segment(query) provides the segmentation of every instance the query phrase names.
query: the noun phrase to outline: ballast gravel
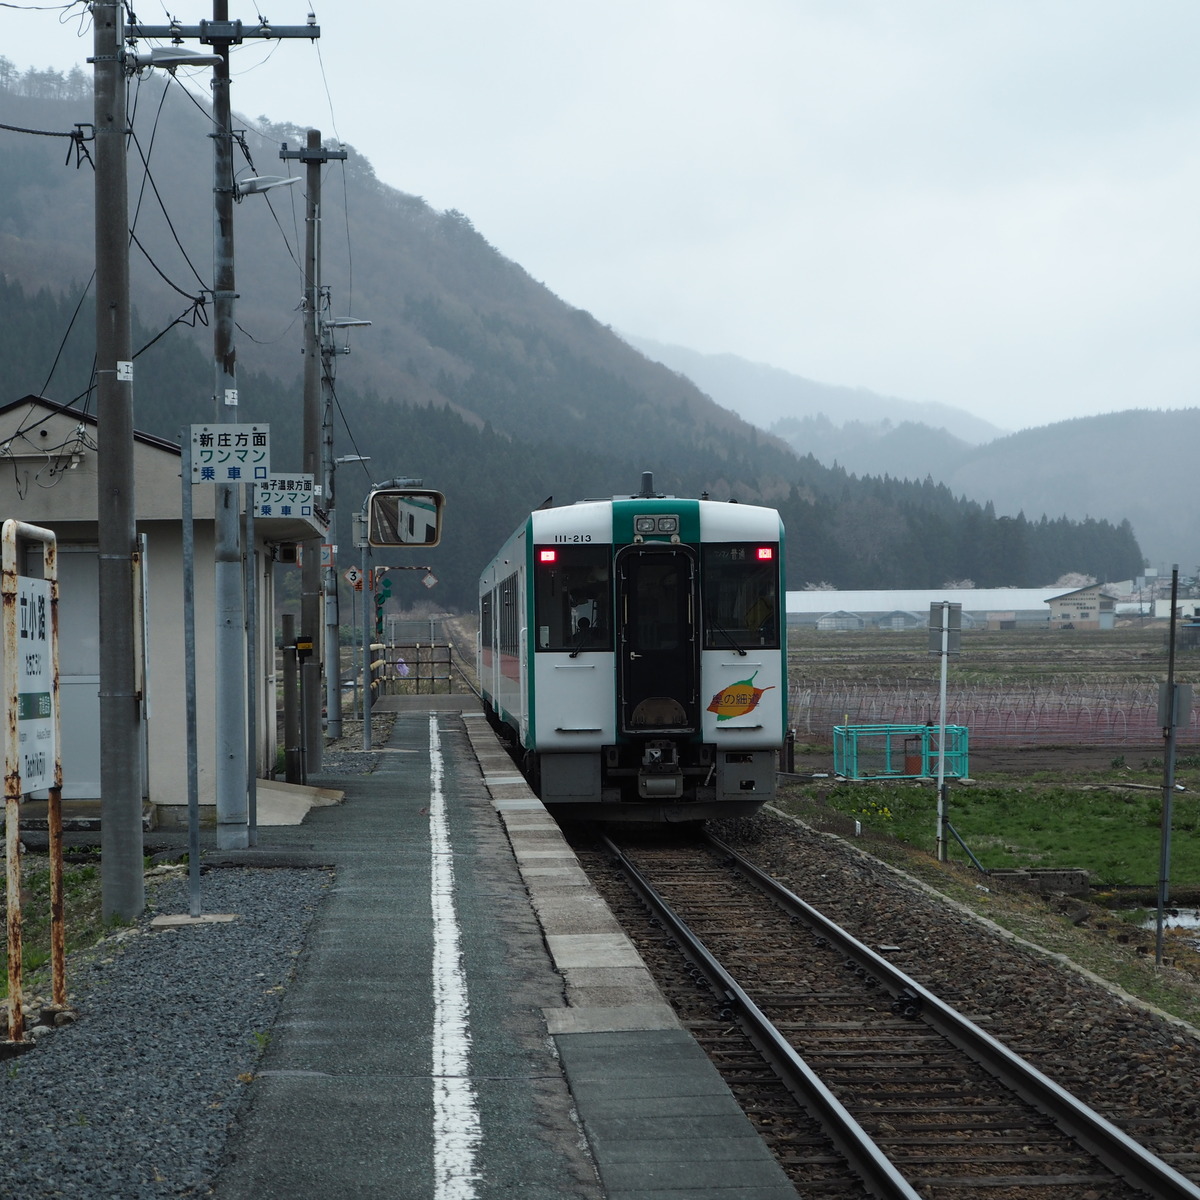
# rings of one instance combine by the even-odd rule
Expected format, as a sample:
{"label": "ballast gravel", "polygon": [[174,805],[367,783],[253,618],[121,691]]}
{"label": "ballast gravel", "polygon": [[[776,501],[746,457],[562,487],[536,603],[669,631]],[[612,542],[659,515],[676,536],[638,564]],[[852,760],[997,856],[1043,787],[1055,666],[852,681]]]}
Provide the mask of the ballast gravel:
{"label": "ballast gravel", "polygon": [[138,922],[105,939],[81,961],[68,961],[68,996],[78,1020],[38,1037],[36,1048],[0,1063],[0,1197],[28,1200],[65,1197],[105,1200],[207,1195],[219,1164],[228,1132],[245,1097],[313,918],[333,877],[327,870],[232,868],[205,871],[201,878],[201,907],[204,914],[234,914],[233,921],[152,930],[154,915],[189,913],[189,886],[185,872],[148,887],[146,913]]}

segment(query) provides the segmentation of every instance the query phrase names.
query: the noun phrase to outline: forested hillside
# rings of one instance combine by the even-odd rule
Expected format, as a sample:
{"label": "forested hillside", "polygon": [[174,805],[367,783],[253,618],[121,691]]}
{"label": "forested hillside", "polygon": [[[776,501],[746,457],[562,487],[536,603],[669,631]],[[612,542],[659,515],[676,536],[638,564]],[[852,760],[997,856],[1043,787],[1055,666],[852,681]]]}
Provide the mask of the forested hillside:
{"label": "forested hillside", "polygon": [[[350,516],[371,481],[416,474],[448,495],[445,540],[426,557],[441,581],[433,598],[446,608],[471,605],[478,569],[518,520],[552,494],[557,502],[635,491],[642,470],[653,470],[660,491],[779,504],[789,525],[789,585],[826,581],[841,586],[932,586],[969,576],[979,584],[1043,585],[1072,570],[1112,579],[1137,573],[1142,557],[1127,526],[999,520],[987,506],[957,498],[946,489],[888,479],[862,480],[804,458],[715,403],[688,380],[637,352],[590,315],[572,307],[495,251],[460,212],[443,213],[377,182],[367,161],[351,149],[349,159],[326,177],[325,246],[343,241],[350,253],[326,254],[333,315],[365,316],[373,325],[355,334],[352,355],[338,358],[335,454],[369,454],[368,467],[343,468],[338,475],[339,544],[348,552]],[[136,81],[130,196],[135,198],[134,299],[138,317],[134,396],[138,428],[172,438],[185,424],[213,419],[211,348],[205,295],[211,270],[211,155],[206,116],[177,86]],[[0,353],[4,354],[6,401],[31,393],[91,407],[91,165],[64,161],[63,142],[0,130],[0,184],[7,198],[0,220]],[[299,460],[301,336],[298,323],[304,197],[286,194],[272,209],[252,196],[236,209],[240,420],[270,421],[279,468]],[[90,114],[74,94],[27,95],[0,71],[0,122],[25,128],[66,131]],[[275,127],[245,134],[255,174],[282,173],[277,144],[302,142],[304,131]]]}

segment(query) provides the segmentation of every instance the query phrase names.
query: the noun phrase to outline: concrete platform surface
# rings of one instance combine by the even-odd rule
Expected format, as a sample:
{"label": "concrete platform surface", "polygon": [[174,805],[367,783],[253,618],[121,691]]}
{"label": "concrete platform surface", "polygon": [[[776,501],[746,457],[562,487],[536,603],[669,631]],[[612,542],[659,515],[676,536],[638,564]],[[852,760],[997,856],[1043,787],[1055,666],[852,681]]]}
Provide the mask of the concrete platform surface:
{"label": "concrete platform surface", "polygon": [[391,737],[371,774],[316,780],[345,796],[344,803],[311,808],[300,825],[264,826],[255,849],[222,856],[227,861],[335,865],[336,882],[315,923],[213,1193],[216,1200],[302,1200],[307,1197],[561,1200],[794,1200],[797,1194],[705,1055],[676,1019],[635,950],[585,876],[556,826],[521,779],[480,712],[458,697],[459,710],[401,705]]}

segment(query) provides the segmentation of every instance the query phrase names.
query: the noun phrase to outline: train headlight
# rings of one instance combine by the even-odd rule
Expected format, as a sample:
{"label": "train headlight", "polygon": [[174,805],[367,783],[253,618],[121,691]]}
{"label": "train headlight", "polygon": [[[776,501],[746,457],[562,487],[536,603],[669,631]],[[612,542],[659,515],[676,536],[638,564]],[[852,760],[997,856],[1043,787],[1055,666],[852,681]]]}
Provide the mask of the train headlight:
{"label": "train headlight", "polygon": [[674,534],[678,532],[678,517],[674,516],[665,516],[657,518],[657,532],[665,534]]}
{"label": "train headlight", "polygon": [[634,524],[635,532],[639,534],[651,534],[655,532],[656,526],[656,519],[653,517],[636,517]]}

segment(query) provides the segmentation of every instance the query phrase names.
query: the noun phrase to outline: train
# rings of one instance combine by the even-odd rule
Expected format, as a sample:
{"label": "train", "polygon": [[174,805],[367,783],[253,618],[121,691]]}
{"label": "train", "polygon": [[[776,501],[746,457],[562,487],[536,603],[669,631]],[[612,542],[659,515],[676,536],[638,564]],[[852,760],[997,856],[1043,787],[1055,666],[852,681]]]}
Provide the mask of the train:
{"label": "train", "polygon": [[680,498],[655,492],[652,472],[645,472],[637,494],[537,508],[509,537],[480,576],[477,662],[481,693],[488,717],[507,735],[527,778],[548,809],[561,818],[630,822],[691,822],[751,814],[775,795],[778,755],[786,733],[787,685],[783,522],[775,509],[732,501]]}

